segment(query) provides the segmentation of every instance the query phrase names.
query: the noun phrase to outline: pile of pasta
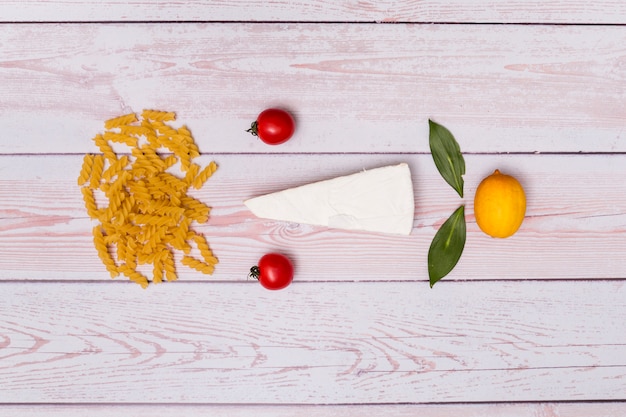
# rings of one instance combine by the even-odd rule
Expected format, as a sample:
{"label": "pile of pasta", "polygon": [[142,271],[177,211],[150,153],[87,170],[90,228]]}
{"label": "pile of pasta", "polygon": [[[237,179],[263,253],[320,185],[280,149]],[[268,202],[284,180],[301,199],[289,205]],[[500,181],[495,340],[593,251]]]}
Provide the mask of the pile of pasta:
{"label": "pile of pasta", "polygon": [[[93,228],[93,240],[99,257],[113,279],[121,274],[145,288],[152,283],[177,280],[175,251],[182,251],[182,264],[206,274],[212,274],[218,261],[204,236],[192,230],[192,222],[203,223],[208,222],[210,207],[188,194],[189,187],[200,189],[218,168],[214,161],[202,168],[192,160],[200,154],[188,127],[175,128],[167,123],[176,119],[174,112],[143,110],[140,120],[135,113],[125,115],[106,121],[104,133],[95,135],[94,140],[101,153],[85,155],[78,180],[88,215],[100,223]],[[120,146],[129,148],[131,152],[118,155],[113,149]],[[152,265],[152,277],[138,269],[149,269]]]}

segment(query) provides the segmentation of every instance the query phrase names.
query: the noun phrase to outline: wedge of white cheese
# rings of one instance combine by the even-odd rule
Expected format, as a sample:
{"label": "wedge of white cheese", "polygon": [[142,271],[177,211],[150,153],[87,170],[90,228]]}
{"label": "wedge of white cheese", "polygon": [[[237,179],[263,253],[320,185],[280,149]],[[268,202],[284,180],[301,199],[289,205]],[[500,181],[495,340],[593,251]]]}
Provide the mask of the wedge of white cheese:
{"label": "wedge of white cheese", "polygon": [[414,216],[414,195],[410,171],[406,162],[398,165],[382,167],[288,189],[246,200],[244,204],[258,217],[268,219],[346,229],[407,235],[411,233]]}

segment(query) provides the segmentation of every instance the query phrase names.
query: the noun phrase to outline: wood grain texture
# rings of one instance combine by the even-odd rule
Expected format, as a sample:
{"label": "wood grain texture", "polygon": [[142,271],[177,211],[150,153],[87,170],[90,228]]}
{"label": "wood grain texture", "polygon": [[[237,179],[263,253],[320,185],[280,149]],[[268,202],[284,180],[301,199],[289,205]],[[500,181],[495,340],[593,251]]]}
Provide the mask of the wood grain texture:
{"label": "wood grain texture", "polygon": [[488,0],[473,1],[455,0],[403,1],[381,0],[375,2],[344,0],[305,0],[294,2],[270,1],[228,1],[190,0],[183,3],[172,1],[153,1],[131,2],[120,0],[99,1],[95,0],[53,1],[37,0],[15,1],[1,0],[0,5],[0,21],[40,22],[59,21],[272,21],[291,21],[378,22],[456,22],[481,23],[601,23],[622,24],[626,22],[626,5],[618,0],[604,0],[592,2],[581,0],[506,0],[502,1]]}
{"label": "wood grain texture", "polygon": [[[465,198],[461,199],[440,177],[430,155],[403,154],[362,155],[205,155],[197,161],[204,166],[214,159],[220,167],[204,188],[192,194],[213,207],[209,223],[194,228],[206,235],[214,252],[221,259],[214,276],[208,277],[185,268],[178,269],[182,280],[245,281],[249,268],[268,250],[277,250],[290,254],[297,266],[297,280],[304,281],[427,281],[426,261],[428,248],[437,229],[460,204],[466,204],[468,239],[461,261],[447,279],[460,280],[573,279],[626,279],[626,186],[620,179],[626,175],[626,157],[622,155],[466,155]],[[95,223],[88,219],[76,181],[82,160],[80,156],[49,156],[7,156],[0,158],[3,169],[0,185],[0,280],[108,280],[108,274],[98,258],[92,242],[91,229]],[[258,219],[243,206],[244,199],[294,186],[400,162],[408,162],[413,176],[416,209],[414,229],[410,237],[349,231]],[[527,215],[520,231],[509,240],[490,239],[478,229],[473,216],[473,197],[479,182],[497,168],[518,177],[526,189],[528,202]]]}
{"label": "wood grain texture", "polygon": [[[207,151],[268,153],[345,152],[429,152],[427,120],[431,118],[447,126],[461,140],[464,152],[626,152],[623,124],[626,42],[626,26],[289,24],[125,24],[3,25],[0,34],[0,83],[3,87],[0,117],[3,132],[0,153],[82,153],[91,149],[89,138],[102,129],[103,120],[128,112],[152,108],[176,111]],[[269,147],[244,132],[262,109],[273,105],[293,111],[298,125],[294,139],[279,147]]]}
{"label": "wood grain texture", "polygon": [[323,404],[504,401],[599,400],[622,399],[626,388],[626,287],[622,281],[530,282],[443,283],[433,290],[410,283],[296,283],[284,291],[270,292],[253,282],[240,284],[198,283],[162,286],[145,291],[131,284],[95,283],[42,284],[0,283],[4,299],[0,309],[1,360],[0,365],[0,403],[124,403]]}
{"label": "wood grain texture", "polygon": [[[626,415],[626,207],[624,122],[626,67],[626,3],[617,0],[343,1],[170,1],[0,1],[0,416],[175,416],[226,415],[339,417],[348,415],[510,417],[621,417]],[[214,207],[209,223],[200,227],[221,261],[213,278],[179,267],[180,281],[143,289],[122,279],[111,281],[96,255],[76,179],[83,154],[95,150],[89,139],[102,130],[104,119],[145,108],[172,110],[191,128],[203,153],[202,164],[215,160],[221,166],[213,179],[195,195]],[[409,162],[414,180],[416,213],[413,234],[403,237],[342,231],[256,219],[241,204],[246,198],[292,186],[396,162]],[[528,216],[516,237],[504,241],[486,238],[474,223],[472,198],[479,180],[497,168],[520,177],[528,194]],[[432,290],[427,284],[426,253],[435,231],[459,204],[466,204],[469,224],[466,250],[455,270]],[[459,198],[439,177],[428,153],[428,118],[451,128],[467,157],[465,198]],[[268,147],[244,132],[259,111],[273,105],[293,111],[299,126],[294,139],[279,147]],[[296,280],[287,290],[270,293],[246,278],[248,268],[270,249],[285,252],[296,262]]]}
{"label": "wood grain texture", "polygon": [[67,405],[10,405],[0,406],[0,411],[13,417],[39,417],[44,414],[48,417],[68,417],[89,415],[95,417],[117,417],[121,415],[130,415],[134,417],[172,417],[217,416],[240,417],[256,416],[261,417],[352,417],[356,415],[363,416],[408,417],[447,417],[454,416],[477,417],[622,417],[626,412],[626,403],[594,403],[584,402],[580,403],[497,404],[415,405],[355,405],[343,406],[315,405],[277,406],[255,405],[251,406],[243,405],[147,405],[85,405],[81,404]]}

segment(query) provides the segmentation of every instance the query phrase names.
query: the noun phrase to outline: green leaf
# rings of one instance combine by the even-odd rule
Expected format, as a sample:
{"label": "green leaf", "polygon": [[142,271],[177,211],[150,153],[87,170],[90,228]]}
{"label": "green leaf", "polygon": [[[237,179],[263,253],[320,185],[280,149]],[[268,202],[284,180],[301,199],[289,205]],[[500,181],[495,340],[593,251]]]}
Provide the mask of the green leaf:
{"label": "green leaf", "polygon": [[465,162],[459,145],[449,130],[443,126],[429,119],[429,141],[431,153],[437,168],[444,180],[454,188],[461,197],[463,197],[463,189],[464,181],[462,177],[465,173]]}
{"label": "green leaf", "polygon": [[428,256],[428,269],[431,289],[437,282],[448,274],[456,265],[463,251],[466,239],[466,224],[464,212],[464,205],[461,205],[444,223],[440,228],[433,239],[430,246]]}

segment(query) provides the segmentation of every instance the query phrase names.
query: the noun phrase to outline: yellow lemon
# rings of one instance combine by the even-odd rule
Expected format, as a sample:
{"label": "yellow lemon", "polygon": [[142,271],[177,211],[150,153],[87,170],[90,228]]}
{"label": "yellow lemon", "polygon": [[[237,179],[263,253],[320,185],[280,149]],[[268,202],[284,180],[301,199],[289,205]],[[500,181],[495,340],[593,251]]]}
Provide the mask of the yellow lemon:
{"label": "yellow lemon", "polygon": [[483,232],[492,237],[505,238],[514,234],[522,224],[526,209],[526,197],[523,189],[518,180],[509,175],[502,174],[498,169],[495,172],[482,180],[476,191],[474,202],[474,211],[477,224]]}

